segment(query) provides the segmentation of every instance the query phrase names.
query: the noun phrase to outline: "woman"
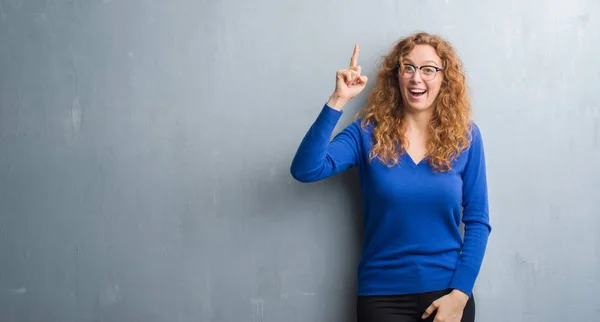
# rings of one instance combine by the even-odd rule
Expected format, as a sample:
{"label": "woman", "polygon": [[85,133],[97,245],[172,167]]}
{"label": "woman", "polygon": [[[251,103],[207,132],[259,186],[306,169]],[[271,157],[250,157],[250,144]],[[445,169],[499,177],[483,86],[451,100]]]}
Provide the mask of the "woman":
{"label": "woman", "polygon": [[[476,124],[470,120],[470,104],[461,63],[451,45],[439,36],[422,33],[417,33],[397,42],[382,62],[375,87],[369,95],[367,105],[359,114],[356,120],[331,140],[331,136],[345,105],[365,88],[368,80],[358,64],[359,47],[355,46],[349,67],[337,71],[335,90],[304,137],[292,162],[291,171],[294,178],[302,182],[312,182],[332,176],[351,167],[358,167],[364,204],[364,236],[362,257],[358,269],[358,290],[357,311],[358,321],[397,322],[420,321],[474,321],[475,307],[472,290],[482,262],[491,228],[489,223],[485,159],[481,134]],[[465,227],[464,242],[459,229],[461,219]]]}

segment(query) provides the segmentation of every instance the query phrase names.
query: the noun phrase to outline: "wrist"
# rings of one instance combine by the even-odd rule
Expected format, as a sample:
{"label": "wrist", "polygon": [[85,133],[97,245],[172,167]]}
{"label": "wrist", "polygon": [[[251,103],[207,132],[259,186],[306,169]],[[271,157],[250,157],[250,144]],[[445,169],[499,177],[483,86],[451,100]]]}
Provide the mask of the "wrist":
{"label": "wrist", "polygon": [[344,106],[347,102],[347,100],[337,97],[339,96],[333,95],[328,99],[327,105],[339,111],[341,111]]}
{"label": "wrist", "polygon": [[469,299],[469,295],[457,289],[453,289],[450,295],[466,304],[467,303]]}

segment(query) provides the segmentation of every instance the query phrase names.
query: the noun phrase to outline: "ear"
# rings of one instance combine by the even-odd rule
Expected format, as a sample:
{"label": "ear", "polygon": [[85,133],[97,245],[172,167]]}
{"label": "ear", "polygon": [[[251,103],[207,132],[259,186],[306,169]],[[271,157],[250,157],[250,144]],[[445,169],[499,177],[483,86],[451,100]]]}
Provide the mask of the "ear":
{"label": "ear", "polygon": [[442,82],[440,90],[448,88],[450,86],[448,78],[443,74],[439,75],[442,76]]}

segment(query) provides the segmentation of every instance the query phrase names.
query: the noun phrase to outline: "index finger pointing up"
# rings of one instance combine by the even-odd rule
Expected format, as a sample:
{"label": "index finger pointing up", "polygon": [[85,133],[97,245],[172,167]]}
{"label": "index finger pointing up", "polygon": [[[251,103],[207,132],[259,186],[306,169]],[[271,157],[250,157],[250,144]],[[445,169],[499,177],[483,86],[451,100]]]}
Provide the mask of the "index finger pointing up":
{"label": "index finger pointing up", "polygon": [[355,44],[354,51],[351,59],[350,66],[351,67],[356,67],[357,65],[358,56],[359,52],[359,48],[358,44]]}

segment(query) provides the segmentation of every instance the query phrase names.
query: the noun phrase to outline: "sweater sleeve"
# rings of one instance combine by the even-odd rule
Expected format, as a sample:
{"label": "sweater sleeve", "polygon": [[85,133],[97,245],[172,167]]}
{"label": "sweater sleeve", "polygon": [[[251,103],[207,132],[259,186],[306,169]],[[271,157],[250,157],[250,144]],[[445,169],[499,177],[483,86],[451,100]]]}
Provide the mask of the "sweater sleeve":
{"label": "sweater sleeve", "polygon": [[301,182],[313,182],[332,176],[358,164],[359,157],[359,127],[355,121],[347,127],[332,139],[331,138],[334,129],[343,112],[336,110],[325,104],[322,109],[317,118],[305,135],[298,148],[291,165],[291,173],[294,178]]}
{"label": "sweater sleeve", "polygon": [[463,217],[462,215],[465,230],[462,251],[450,285],[451,288],[460,290],[470,296],[482,263],[487,245],[488,237],[491,231],[491,226],[489,222],[487,185],[485,160],[483,143],[480,131],[476,124],[472,122],[472,136],[471,145],[468,151],[468,159],[462,176],[463,182]]}

